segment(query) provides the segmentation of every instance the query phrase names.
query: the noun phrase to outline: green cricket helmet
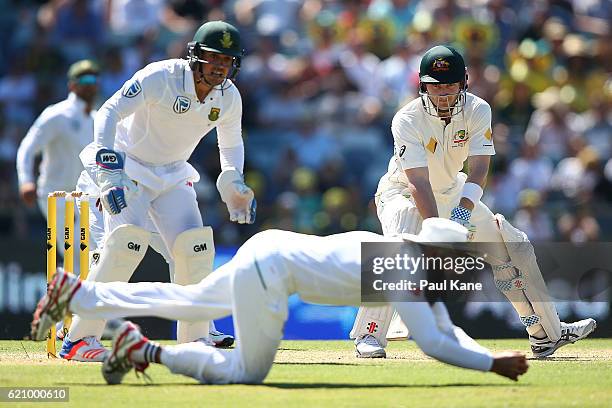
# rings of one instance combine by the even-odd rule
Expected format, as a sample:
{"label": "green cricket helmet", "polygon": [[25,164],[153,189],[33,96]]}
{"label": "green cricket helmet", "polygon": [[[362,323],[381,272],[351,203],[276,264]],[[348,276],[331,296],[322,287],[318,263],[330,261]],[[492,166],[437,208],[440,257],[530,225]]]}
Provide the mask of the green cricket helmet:
{"label": "green cricket helmet", "polygon": [[244,55],[244,51],[241,46],[241,40],[239,31],[232,25],[223,21],[211,21],[203,24],[196,32],[192,41],[188,43],[188,59],[190,67],[193,71],[198,71],[203,75],[203,64],[210,63],[202,58],[204,51],[212,52],[230,56],[232,57],[232,66],[225,79],[224,83],[235,78],[240,69],[242,56]]}
{"label": "green cricket helmet", "polygon": [[[434,116],[443,117],[453,116],[462,112],[466,102],[467,82],[467,71],[463,56],[452,47],[445,45],[438,45],[428,50],[423,56],[420,63],[419,80],[419,94],[423,103],[426,112]],[[426,84],[450,84],[453,83],[460,83],[459,94],[444,95],[448,98],[456,96],[456,101],[447,114],[441,115],[436,106],[432,102],[428,95],[426,88]]]}

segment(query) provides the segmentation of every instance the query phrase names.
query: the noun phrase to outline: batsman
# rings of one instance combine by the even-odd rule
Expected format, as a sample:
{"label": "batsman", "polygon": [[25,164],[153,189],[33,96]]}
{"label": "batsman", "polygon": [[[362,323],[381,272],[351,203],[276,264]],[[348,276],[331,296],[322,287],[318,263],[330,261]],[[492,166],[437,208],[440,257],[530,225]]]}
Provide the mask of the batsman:
{"label": "batsman", "polygon": [[[239,32],[234,26],[222,21],[210,21],[200,27],[187,47],[187,59],[172,59],[151,63],[138,72],[100,108],[94,122],[94,140],[80,155],[90,177],[97,186],[104,211],[104,242],[99,261],[92,268],[87,280],[102,282],[128,281],[144,256],[151,239],[151,230],[157,230],[175,265],[172,282],[185,285],[199,282],[213,270],[214,251],[213,230],[204,225],[193,186],[199,179],[199,174],[187,161],[202,138],[216,128],[221,170],[217,182],[219,193],[229,210],[230,220],[241,224],[254,222],[256,203],[253,191],[243,182],[244,148],[241,131],[242,103],[240,94],[233,82],[240,68],[243,51]],[[89,337],[100,338],[105,322],[101,320],[86,320],[76,316],[60,353],[67,356],[81,355],[80,361],[96,361],[105,355],[79,340]],[[179,342],[199,341],[209,342],[209,321],[178,323],[177,338]]]}
{"label": "batsman", "polygon": [[[394,152],[385,175],[380,180],[375,198],[377,213],[385,235],[419,232],[423,219],[441,216],[467,227],[472,241],[486,243],[496,286],[508,298],[526,328],[533,354],[536,358],[550,356],[560,347],[588,336],[597,327],[593,318],[571,323],[560,322],[554,303],[550,299],[533,251],[526,234],[512,226],[501,214],[493,214],[481,200],[491,159],[495,153],[491,124],[491,108],[487,102],[467,91],[468,76],[463,57],[451,46],[438,45],[428,50],[420,61],[419,84],[419,96],[396,112],[391,126],[394,139]],[[357,356],[367,358],[385,358],[386,336],[393,318],[398,321],[391,306],[379,307],[360,307],[351,334],[355,341]],[[461,172],[467,160],[467,174]]]}

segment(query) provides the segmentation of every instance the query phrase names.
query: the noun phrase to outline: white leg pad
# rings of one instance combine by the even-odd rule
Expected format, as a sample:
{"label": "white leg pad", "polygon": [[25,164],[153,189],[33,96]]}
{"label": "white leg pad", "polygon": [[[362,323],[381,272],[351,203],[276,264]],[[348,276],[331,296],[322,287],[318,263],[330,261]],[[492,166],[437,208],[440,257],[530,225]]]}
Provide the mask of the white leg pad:
{"label": "white leg pad", "polygon": [[[86,280],[98,282],[127,282],[130,278],[144,257],[149,245],[151,233],[139,227],[129,224],[117,226],[106,238],[101,253],[92,252],[92,264],[91,269]],[[68,335],[72,341],[88,336],[100,337],[105,325],[105,320],[85,320],[75,316]]]}
{"label": "white leg pad", "polygon": [[394,311],[388,331],[386,335],[386,340],[403,340],[408,338],[409,332],[406,326],[401,319],[401,318],[397,312],[398,311]]}
{"label": "white leg pad", "polygon": [[383,306],[361,306],[358,311],[353,327],[350,333],[350,338],[355,339],[367,334],[370,334],[377,338],[382,347],[386,347],[387,343],[386,335],[388,331],[394,312],[393,306],[389,305]]}
{"label": "white leg pad", "polygon": [[[528,301],[534,313],[530,315],[525,315],[515,306],[521,317],[522,322],[528,327],[539,323],[552,341],[557,341],[561,336],[560,321],[555,306],[550,297],[545,283],[538,265],[533,247],[525,233],[512,226],[501,214],[496,214],[495,218],[510,258],[510,263],[498,265],[493,267],[496,286],[508,297],[514,292],[522,292]],[[508,271],[512,271],[514,276],[508,280]]]}
{"label": "white leg pad", "polygon": [[[207,227],[196,228],[188,230],[178,235],[174,243],[172,251],[174,260],[174,264],[171,273],[174,283],[182,285],[188,285],[198,283],[212,272],[215,254],[213,231],[211,227]],[[177,343],[184,343],[189,342],[204,337],[209,337],[209,321],[193,322],[179,321],[177,324]]]}

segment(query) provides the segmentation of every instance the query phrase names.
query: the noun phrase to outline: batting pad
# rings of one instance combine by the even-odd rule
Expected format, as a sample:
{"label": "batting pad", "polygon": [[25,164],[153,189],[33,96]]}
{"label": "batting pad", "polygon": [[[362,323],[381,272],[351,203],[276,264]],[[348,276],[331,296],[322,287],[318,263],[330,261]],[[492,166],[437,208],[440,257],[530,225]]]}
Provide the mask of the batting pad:
{"label": "batting pad", "polygon": [[[215,254],[213,231],[211,227],[205,225],[205,227],[190,229],[178,235],[174,243],[172,251],[174,263],[173,282],[177,284],[184,285],[197,284],[212,272]],[[177,324],[177,339],[178,343],[185,343],[209,336],[209,321],[193,322],[179,321]]]}
{"label": "batting pad", "polygon": [[522,316],[523,323],[527,326],[540,323],[550,340],[557,341],[561,336],[560,321],[555,306],[550,297],[545,283],[538,265],[533,247],[525,233],[514,227],[500,214],[496,214],[495,218],[509,255],[512,266],[518,270],[518,275],[510,280],[496,281],[496,285],[504,292],[519,290],[523,292],[533,308],[535,315],[529,316]]}
{"label": "batting pad", "polygon": [[379,342],[382,347],[386,347],[387,343],[387,339],[386,337],[394,312],[394,308],[390,305],[383,306],[363,306],[359,308],[353,327],[350,333],[350,338],[355,339],[368,334],[374,336]]}
{"label": "batting pad", "polygon": [[[125,224],[117,227],[106,237],[103,248],[100,252],[98,260],[96,262],[96,252],[92,253],[92,263],[91,270],[86,280],[98,282],[127,282],[130,278],[144,257],[148,248],[151,236],[150,232],[131,224]],[[76,316],[70,328],[69,336],[72,341],[88,336],[95,336],[99,338],[102,334],[105,324],[105,320],[85,320]]]}

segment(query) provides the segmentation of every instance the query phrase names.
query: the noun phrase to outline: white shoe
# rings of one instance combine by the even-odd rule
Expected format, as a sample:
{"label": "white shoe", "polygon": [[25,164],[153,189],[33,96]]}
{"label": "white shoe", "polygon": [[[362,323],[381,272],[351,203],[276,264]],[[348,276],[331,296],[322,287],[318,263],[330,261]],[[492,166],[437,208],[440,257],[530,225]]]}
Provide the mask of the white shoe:
{"label": "white shoe", "polygon": [[543,339],[538,339],[530,336],[529,338],[533,355],[537,358],[543,358],[551,355],[559,348],[585,338],[594,331],[597,325],[596,320],[589,318],[572,323],[567,323],[561,322],[561,336],[558,341],[554,342],[547,338]]}
{"label": "white shoe", "polygon": [[116,333],[112,345],[112,352],[108,354],[104,361],[102,368],[102,374],[108,384],[112,385],[121,383],[124,376],[133,368],[139,373],[144,373],[144,371],[150,364],[146,362],[136,362],[131,358],[131,354],[142,347],[150,341],[141,334],[137,326],[131,322],[127,321],[119,327],[119,329]]}
{"label": "white shoe", "polygon": [[355,344],[356,356],[359,358],[386,358],[386,353],[384,349],[379,342],[372,334],[367,334],[360,337],[355,340]]}
{"label": "white shoe", "polygon": [[89,336],[73,342],[66,336],[63,341],[61,350],[59,354],[61,358],[68,360],[84,362],[103,362],[110,351],[103,346],[94,336]]}
{"label": "white shoe", "polygon": [[209,331],[210,338],[214,344],[215,347],[220,348],[228,348],[233,345],[235,340],[233,336],[221,332],[216,330]]}

